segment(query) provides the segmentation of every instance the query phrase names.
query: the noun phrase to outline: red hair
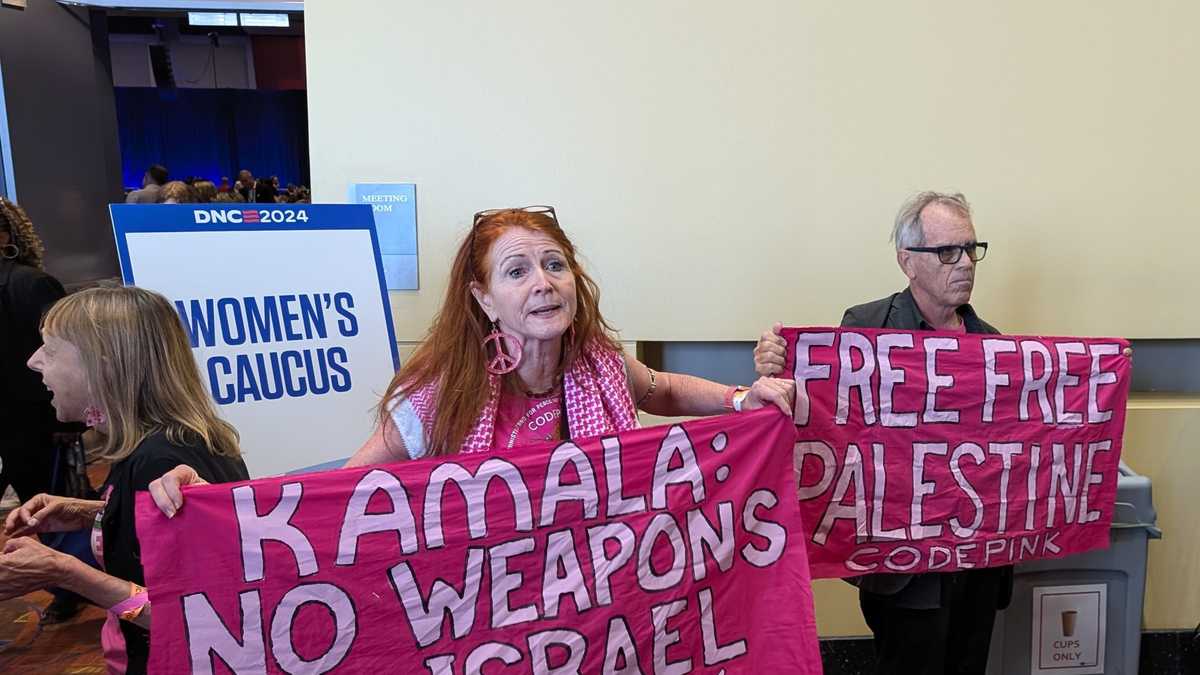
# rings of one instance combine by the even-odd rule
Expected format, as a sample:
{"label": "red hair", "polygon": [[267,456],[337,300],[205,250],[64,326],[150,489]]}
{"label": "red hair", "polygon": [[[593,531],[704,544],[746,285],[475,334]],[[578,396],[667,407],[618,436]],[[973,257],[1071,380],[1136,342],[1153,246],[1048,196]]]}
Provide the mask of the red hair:
{"label": "red hair", "polygon": [[486,364],[489,357],[483,345],[484,338],[492,331],[490,321],[474,299],[471,290],[473,282],[487,289],[489,279],[488,254],[495,241],[510,228],[522,228],[548,236],[560,246],[576,281],[577,307],[572,325],[574,338],[564,348],[559,373],[569,369],[588,344],[620,352],[620,346],[612,336],[613,330],[600,313],[598,287],[578,263],[576,250],[555,219],[546,214],[510,209],[488,216],[479,221],[459,247],[450,272],[450,279],[443,304],[424,340],[391,381],[379,407],[380,420],[384,423],[395,400],[431,384],[436,386],[436,414],[428,441],[428,457],[455,454],[477,420],[490,392]]}

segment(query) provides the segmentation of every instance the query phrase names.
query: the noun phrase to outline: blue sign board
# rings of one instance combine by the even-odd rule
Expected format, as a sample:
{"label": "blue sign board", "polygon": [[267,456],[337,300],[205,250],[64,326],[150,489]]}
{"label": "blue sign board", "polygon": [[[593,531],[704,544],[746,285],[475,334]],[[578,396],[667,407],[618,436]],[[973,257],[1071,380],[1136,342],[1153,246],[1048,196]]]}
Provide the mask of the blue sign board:
{"label": "blue sign board", "polygon": [[387,288],[393,290],[414,290],[419,289],[417,245],[417,229],[415,183],[358,183],[352,187],[351,199],[354,203],[369,204],[372,208],[379,242]]}

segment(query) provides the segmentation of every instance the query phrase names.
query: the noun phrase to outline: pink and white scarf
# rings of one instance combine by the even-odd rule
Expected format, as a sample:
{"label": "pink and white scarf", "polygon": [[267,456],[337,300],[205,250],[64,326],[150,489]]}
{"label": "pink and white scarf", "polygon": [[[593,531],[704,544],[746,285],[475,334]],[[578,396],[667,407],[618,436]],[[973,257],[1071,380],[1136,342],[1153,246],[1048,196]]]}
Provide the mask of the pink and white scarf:
{"label": "pink and white scarf", "polygon": [[[587,347],[563,376],[563,388],[569,432],[572,438],[584,438],[624,431],[638,426],[636,410],[629,391],[622,353],[593,344]],[[496,416],[499,404],[501,380],[500,376],[488,374],[489,395],[473,428],[467,435],[460,449],[461,453],[484,452],[492,450]],[[422,422],[426,438],[430,437],[437,410],[436,400],[438,383],[434,382],[410,393],[407,397]]]}

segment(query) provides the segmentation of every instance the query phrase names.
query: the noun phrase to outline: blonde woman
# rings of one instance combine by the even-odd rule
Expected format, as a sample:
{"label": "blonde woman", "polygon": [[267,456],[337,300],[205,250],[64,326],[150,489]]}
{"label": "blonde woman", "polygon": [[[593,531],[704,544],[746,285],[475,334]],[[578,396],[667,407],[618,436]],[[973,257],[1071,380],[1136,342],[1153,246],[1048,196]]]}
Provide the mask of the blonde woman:
{"label": "blonde woman", "polygon": [[212,181],[204,180],[198,180],[192,186],[196,199],[196,203],[210,203],[214,201],[218,193],[217,187]]}
{"label": "blonde woman", "polygon": [[171,181],[164,185],[160,193],[161,203],[172,204],[198,203],[198,198],[197,193],[193,187],[182,181]]}
{"label": "blonde woman", "polygon": [[[141,288],[95,288],[63,298],[48,311],[42,326],[43,345],[29,360],[29,367],[38,372],[53,396],[52,404],[60,421],[82,421],[107,437],[94,458],[112,464],[101,502],[38,494],[10,514],[4,526],[9,539],[0,558],[0,600],[50,586],[67,588],[110,610],[100,637],[110,673],[145,673],[149,647],[150,606],[146,595],[134,517],[135,493],[173,467],[188,463],[207,481],[222,482],[248,479],[234,427],[218,418],[214,404],[203,386],[178,314],[164,297]],[[27,535],[78,529],[93,526],[93,550],[104,572],[44,546]]]}

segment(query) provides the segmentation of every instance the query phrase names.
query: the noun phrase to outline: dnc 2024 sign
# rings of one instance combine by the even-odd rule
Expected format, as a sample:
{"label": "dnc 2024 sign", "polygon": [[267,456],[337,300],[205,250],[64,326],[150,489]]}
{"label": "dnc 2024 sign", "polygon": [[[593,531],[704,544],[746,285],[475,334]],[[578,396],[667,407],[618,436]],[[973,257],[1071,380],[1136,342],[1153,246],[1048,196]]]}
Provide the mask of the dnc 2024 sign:
{"label": "dnc 2024 sign", "polygon": [[350,455],[370,434],[374,420],[372,411],[397,366],[394,336],[370,207],[357,205],[200,206],[188,205],[113,205],[111,211],[124,281],[164,293],[173,302],[189,334],[199,369],[223,415],[240,430],[247,463],[254,475],[277,473]]}

